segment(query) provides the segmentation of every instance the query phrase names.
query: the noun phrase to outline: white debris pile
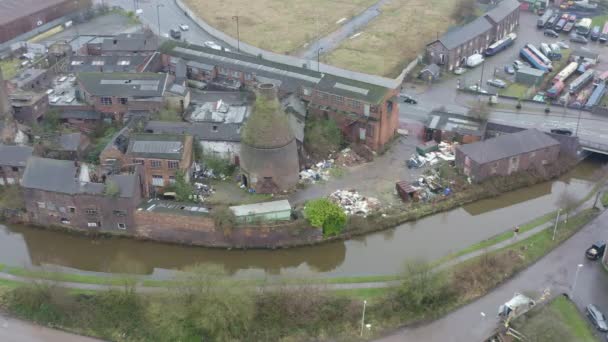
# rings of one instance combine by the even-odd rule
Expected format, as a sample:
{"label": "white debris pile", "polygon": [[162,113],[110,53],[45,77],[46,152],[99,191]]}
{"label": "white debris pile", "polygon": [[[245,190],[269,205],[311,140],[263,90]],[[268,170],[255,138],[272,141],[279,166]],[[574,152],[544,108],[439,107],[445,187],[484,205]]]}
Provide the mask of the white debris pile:
{"label": "white debris pile", "polygon": [[330,195],[329,199],[341,207],[347,215],[358,215],[367,216],[369,213],[380,209],[380,204],[379,200],[375,198],[361,196],[356,190],[337,190]]}
{"label": "white debris pile", "polygon": [[439,147],[439,151],[435,153],[437,157],[445,161],[454,161],[455,159],[455,148],[458,143],[456,142],[452,143],[454,144],[444,142],[440,142],[438,146]]}
{"label": "white debris pile", "polygon": [[365,162],[365,159],[360,156],[354,151],[350,148],[346,148],[341,151],[337,153],[336,159],[336,163],[339,165],[344,166],[352,166],[360,164]]}
{"label": "white debris pile", "polygon": [[307,184],[312,184],[322,180],[328,180],[330,177],[330,170],[334,163],[334,159],[325,160],[320,162],[316,164],[311,168],[301,171],[299,175],[300,177],[300,183]]}

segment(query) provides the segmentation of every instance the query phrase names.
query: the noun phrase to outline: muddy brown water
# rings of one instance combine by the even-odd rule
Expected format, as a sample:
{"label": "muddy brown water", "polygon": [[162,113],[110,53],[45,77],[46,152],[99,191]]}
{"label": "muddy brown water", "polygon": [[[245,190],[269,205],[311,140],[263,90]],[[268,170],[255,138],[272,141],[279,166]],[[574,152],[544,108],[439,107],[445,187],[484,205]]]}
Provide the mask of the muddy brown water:
{"label": "muddy brown water", "polygon": [[560,197],[567,191],[580,198],[584,197],[592,187],[591,176],[608,158],[593,157],[586,160],[569,173],[557,180],[540,184],[508,193],[410,223],[403,224],[393,229],[356,238],[350,241],[330,243],[311,247],[282,250],[221,250],[112,238],[91,239],[81,236],[43,230],[26,226],[0,226],[0,263],[17,266],[46,266],[96,272],[124,272],[154,275],[161,278],[176,270],[198,263],[211,263],[223,265],[234,276],[310,275],[333,276],[348,276],[393,274],[399,271],[406,260],[420,259],[433,260],[510,229],[516,224],[520,224],[553,210],[558,207]]}

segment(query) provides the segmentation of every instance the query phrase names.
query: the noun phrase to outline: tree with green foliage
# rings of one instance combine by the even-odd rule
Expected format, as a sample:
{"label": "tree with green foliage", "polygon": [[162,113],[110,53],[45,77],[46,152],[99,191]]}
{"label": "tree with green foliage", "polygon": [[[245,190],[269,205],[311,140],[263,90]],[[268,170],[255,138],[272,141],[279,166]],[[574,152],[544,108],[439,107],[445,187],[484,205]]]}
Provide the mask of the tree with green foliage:
{"label": "tree with green foliage", "polygon": [[211,215],[214,219],[215,225],[217,228],[224,229],[230,229],[236,226],[237,222],[236,217],[230,208],[223,206],[219,206],[215,206],[211,211]]}
{"label": "tree with green foliage", "polygon": [[312,226],[323,229],[324,236],[333,236],[339,234],[344,229],[346,222],[346,216],[341,207],[327,199],[318,199],[307,202],[304,211],[304,215]]}
{"label": "tree with green foliage", "polygon": [[117,197],[120,193],[120,189],[118,185],[115,181],[109,180],[107,180],[105,185],[104,192],[105,195],[113,197]]}
{"label": "tree with green foliage", "polygon": [[310,117],[306,122],[305,130],[304,147],[306,151],[315,157],[322,158],[326,158],[329,153],[334,152],[340,149],[344,141],[342,133],[335,120]]}
{"label": "tree with green foliage", "polygon": [[193,185],[186,180],[185,174],[182,170],[178,170],[175,175],[175,182],[172,187],[176,194],[176,200],[183,202],[192,201],[194,197],[194,190]]}

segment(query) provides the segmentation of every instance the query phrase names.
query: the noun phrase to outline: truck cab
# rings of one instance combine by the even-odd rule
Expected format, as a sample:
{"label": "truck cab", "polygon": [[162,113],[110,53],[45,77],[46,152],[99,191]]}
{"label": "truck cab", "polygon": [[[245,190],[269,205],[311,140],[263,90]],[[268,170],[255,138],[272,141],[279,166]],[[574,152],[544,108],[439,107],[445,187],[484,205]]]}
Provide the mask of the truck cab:
{"label": "truck cab", "polygon": [[606,247],[606,242],[602,241],[597,241],[599,242],[596,242],[590,247],[586,250],[585,255],[588,259],[592,260],[596,260],[602,257],[604,254]]}

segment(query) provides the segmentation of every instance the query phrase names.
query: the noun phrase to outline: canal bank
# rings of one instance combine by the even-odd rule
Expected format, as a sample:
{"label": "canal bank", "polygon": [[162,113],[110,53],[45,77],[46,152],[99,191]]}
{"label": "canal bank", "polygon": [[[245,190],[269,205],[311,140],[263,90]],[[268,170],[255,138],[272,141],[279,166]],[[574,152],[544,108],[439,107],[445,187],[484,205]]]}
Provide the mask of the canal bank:
{"label": "canal bank", "polygon": [[0,263],[22,267],[51,265],[57,270],[103,272],[121,272],[150,274],[155,278],[164,278],[175,270],[199,263],[221,264],[231,274],[237,276],[323,276],[327,277],[381,275],[398,273],[404,261],[414,259],[436,260],[478,242],[512,229],[513,225],[522,223],[556,209],[560,198],[567,192],[579,198],[583,197],[593,188],[592,175],[605,160],[596,158],[583,162],[571,172],[554,181],[542,183],[409,223],[381,232],[355,238],[349,241],[334,242],[312,247],[270,251],[260,250],[222,250],[186,247],[125,239],[96,239],[20,226],[5,226],[0,229]]}

